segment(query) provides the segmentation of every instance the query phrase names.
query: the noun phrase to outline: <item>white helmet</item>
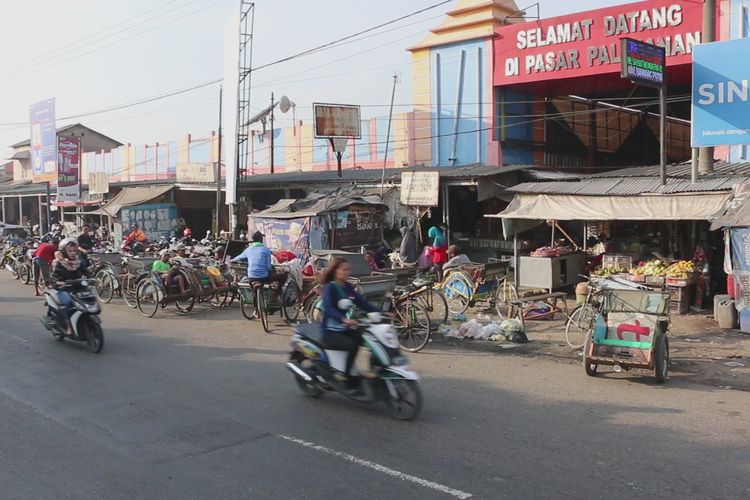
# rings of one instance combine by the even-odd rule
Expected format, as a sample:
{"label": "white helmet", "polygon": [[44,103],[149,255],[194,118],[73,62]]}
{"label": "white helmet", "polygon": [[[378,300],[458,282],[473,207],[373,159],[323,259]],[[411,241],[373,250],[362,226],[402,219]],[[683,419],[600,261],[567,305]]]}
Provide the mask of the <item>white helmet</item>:
{"label": "white helmet", "polygon": [[68,237],[70,238],[65,238],[59,243],[58,248],[61,252],[62,251],[68,246],[72,244],[78,245],[76,244],[78,244],[76,239],[72,238]]}

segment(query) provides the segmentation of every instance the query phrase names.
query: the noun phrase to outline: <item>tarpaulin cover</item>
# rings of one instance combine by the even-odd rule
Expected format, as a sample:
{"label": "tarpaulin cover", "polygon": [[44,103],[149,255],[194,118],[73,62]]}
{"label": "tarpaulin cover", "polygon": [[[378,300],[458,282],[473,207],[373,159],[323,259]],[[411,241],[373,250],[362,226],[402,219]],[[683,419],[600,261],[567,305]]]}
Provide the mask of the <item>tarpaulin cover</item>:
{"label": "tarpaulin cover", "polygon": [[712,222],[710,229],[715,230],[722,228],[743,227],[750,227],[750,185],[745,184],[737,187],[735,195],[731,202],[728,205],[725,211]]}
{"label": "tarpaulin cover", "polygon": [[100,209],[105,215],[117,216],[121,209],[125,207],[134,206],[146,203],[168,192],[174,186],[156,186],[154,187],[128,187],[124,188],[115,196],[110,200],[108,204]]}
{"label": "tarpaulin cover", "polygon": [[724,210],[732,195],[728,193],[710,193],[706,194],[635,196],[627,197],[619,196],[597,196],[530,194],[518,194],[504,211],[487,217],[508,219],[606,221],[611,220],[707,220]]}
{"label": "tarpaulin cover", "polygon": [[291,199],[283,199],[265,210],[249,214],[247,218],[274,219],[289,219],[311,217],[326,213],[334,212],[345,209],[353,205],[365,206],[369,209],[387,210],[387,206],[382,203],[380,196],[376,195],[370,195],[358,190],[333,193],[311,193],[307,198],[295,200]]}

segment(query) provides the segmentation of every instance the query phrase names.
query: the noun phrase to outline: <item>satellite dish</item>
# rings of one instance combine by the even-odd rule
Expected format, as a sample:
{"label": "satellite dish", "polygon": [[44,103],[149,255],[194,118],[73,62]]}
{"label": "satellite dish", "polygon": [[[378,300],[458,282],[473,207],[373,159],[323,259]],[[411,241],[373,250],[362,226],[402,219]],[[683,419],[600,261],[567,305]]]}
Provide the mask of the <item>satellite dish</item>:
{"label": "satellite dish", "polygon": [[288,97],[284,95],[281,99],[279,103],[279,108],[282,113],[285,113],[289,111],[289,110],[293,105],[293,104]]}

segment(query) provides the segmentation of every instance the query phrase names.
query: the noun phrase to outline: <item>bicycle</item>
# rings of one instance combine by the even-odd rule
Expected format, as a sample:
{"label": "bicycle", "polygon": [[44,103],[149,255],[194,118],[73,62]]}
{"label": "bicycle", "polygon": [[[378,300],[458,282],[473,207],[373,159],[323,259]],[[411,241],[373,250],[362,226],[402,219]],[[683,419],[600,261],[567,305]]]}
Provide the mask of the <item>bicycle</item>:
{"label": "bicycle", "polygon": [[[262,327],[267,334],[270,330],[269,323],[268,296],[271,292],[270,285],[259,281],[255,281],[249,282],[245,281],[237,284],[240,294],[240,299],[241,311],[244,317],[249,320],[257,318],[261,320]],[[252,314],[249,310],[252,309]]]}
{"label": "bicycle", "polygon": [[417,298],[409,293],[398,293],[386,298],[383,304],[383,312],[393,312],[394,316],[392,324],[398,333],[399,343],[403,349],[412,352],[417,352],[421,350],[430,342],[432,329],[431,319],[427,311]]}

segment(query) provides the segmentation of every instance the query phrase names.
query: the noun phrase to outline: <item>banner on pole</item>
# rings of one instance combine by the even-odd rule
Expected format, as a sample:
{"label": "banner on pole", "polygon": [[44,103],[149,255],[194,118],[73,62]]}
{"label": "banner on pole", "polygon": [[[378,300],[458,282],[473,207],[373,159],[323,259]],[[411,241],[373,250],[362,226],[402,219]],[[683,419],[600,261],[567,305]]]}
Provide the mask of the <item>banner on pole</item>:
{"label": "banner on pole", "polygon": [[55,113],[55,102],[54,98],[30,105],[30,152],[32,171],[32,179],[34,183],[53,182],[57,176],[57,147]]}
{"label": "banner on pole", "polygon": [[80,160],[81,156],[80,145],[80,137],[60,136],[58,139],[58,144],[57,148],[58,154],[57,197],[57,201],[72,202],[80,201]]}

